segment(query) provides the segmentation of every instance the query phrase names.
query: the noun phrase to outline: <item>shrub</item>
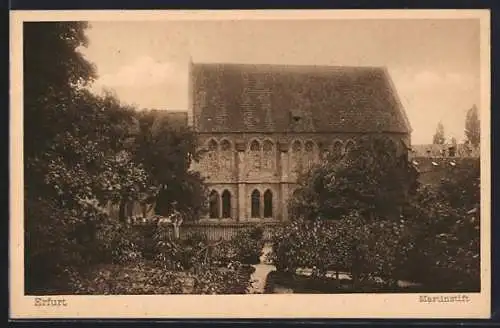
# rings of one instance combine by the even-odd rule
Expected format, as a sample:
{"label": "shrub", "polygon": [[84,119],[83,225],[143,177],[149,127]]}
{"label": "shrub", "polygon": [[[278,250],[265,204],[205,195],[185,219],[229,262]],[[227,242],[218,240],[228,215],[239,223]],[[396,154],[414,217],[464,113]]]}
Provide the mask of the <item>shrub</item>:
{"label": "shrub", "polygon": [[262,250],[264,246],[263,235],[263,228],[259,226],[255,226],[238,232],[231,240],[226,241],[222,240],[210,243],[203,238],[204,247],[201,260],[216,266],[226,266],[233,262],[239,262],[246,265],[256,264],[260,262],[260,258],[262,254]]}
{"label": "shrub", "polygon": [[167,294],[179,294],[185,291],[185,287],[191,278],[189,276],[164,270],[153,266],[147,266],[137,261],[134,265],[103,265],[92,268],[89,272],[85,272],[80,274],[74,273],[72,277],[70,286],[72,294],[103,295],[122,295]]}
{"label": "shrub", "polygon": [[97,248],[100,253],[100,263],[108,263],[123,264],[136,261],[142,258],[143,246],[145,238],[139,230],[127,223],[118,221],[111,219],[107,219],[97,227],[96,236]]}
{"label": "shrub", "polygon": [[293,273],[299,268],[313,268],[313,276],[324,277],[328,271],[345,272],[351,273],[355,283],[368,280],[372,281],[380,277],[383,283],[394,285],[394,273],[406,250],[401,243],[402,238],[405,234],[402,223],[384,220],[368,221],[353,213],[335,221],[325,221],[319,220],[309,221],[297,220],[284,227],[273,236],[273,249],[269,259],[276,265],[278,271]]}
{"label": "shrub", "polygon": [[[154,234],[154,238],[156,254],[154,258],[155,263],[159,266],[169,270],[192,270],[199,265],[208,266],[212,265],[215,259],[212,255],[214,247],[222,248],[221,243],[216,243],[215,246],[210,243],[205,235],[201,233],[191,233],[183,239],[173,239],[170,233],[170,229],[167,225],[158,225]],[[217,251],[218,254],[222,254],[222,252]]]}
{"label": "shrub", "polygon": [[273,236],[272,241],[273,246],[272,251],[269,255],[269,260],[276,266],[278,271],[295,272],[297,268],[303,267],[314,268],[319,268],[324,273],[326,273],[326,269],[335,265],[335,257],[325,254],[335,248],[334,243],[335,238],[331,225],[318,220],[314,221],[308,221],[296,220],[278,230]]}
{"label": "shrub", "polygon": [[250,289],[252,283],[250,279],[251,271],[246,267],[236,262],[230,264],[227,268],[221,268],[213,267],[207,268],[195,275],[195,281],[193,293],[198,294],[246,294]]}
{"label": "shrub", "polygon": [[235,250],[237,260],[244,264],[258,264],[262,255],[262,250],[264,246],[263,235],[264,231],[262,227],[258,226],[254,226],[256,227],[249,228],[237,233],[235,237],[230,241]]}
{"label": "shrub", "polygon": [[193,257],[195,253],[194,247],[180,240],[174,240],[170,234],[169,226],[159,224],[154,235],[156,254],[153,261],[161,268],[169,270],[187,270],[193,267],[195,260]]}
{"label": "shrub", "polygon": [[86,295],[141,295],[164,294],[243,294],[247,293],[251,285],[250,272],[240,265],[236,264],[227,268],[206,268],[202,271],[195,273],[191,273],[171,271],[141,262],[137,262],[133,264],[107,265],[96,266],[85,272],[72,272],[69,287],[63,293]]}

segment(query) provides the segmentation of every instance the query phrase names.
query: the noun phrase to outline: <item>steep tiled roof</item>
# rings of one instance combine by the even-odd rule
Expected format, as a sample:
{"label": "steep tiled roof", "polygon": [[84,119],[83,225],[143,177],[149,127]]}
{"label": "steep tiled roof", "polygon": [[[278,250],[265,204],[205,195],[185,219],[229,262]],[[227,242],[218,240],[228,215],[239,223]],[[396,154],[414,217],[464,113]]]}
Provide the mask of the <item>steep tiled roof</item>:
{"label": "steep tiled roof", "polygon": [[154,128],[162,126],[167,126],[174,129],[178,129],[182,128],[187,127],[188,122],[188,112],[186,111],[159,110],[152,110],[151,112],[155,117]]}
{"label": "steep tiled roof", "polygon": [[304,66],[229,64],[192,64],[191,70],[194,123],[195,129],[201,132],[292,132],[296,131],[313,132],[392,132],[407,133],[411,130],[404,111],[400,103],[385,68],[358,67]]}

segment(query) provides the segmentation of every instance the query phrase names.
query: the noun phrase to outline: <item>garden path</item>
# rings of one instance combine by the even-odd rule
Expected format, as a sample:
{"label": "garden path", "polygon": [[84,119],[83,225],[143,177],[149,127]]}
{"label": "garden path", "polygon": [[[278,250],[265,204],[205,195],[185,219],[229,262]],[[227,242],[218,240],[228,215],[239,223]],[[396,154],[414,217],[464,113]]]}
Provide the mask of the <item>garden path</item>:
{"label": "garden path", "polygon": [[265,288],[267,277],[269,273],[276,270],[276,266],[266,263],[266,258],[267,254],[271,251],[271,244],[265,244],[263,250],[262,254],[260,258],[260,263],[258,264],[252,265],[255,270],[251,276],[252,286],[250,292],[252,294],[263,294]]}

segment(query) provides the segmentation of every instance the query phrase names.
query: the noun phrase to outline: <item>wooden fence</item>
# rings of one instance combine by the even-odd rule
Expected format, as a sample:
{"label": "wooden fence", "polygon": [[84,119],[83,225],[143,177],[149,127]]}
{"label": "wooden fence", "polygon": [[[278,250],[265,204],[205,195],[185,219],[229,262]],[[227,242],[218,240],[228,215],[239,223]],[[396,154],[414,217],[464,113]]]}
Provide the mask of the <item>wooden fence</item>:
{"label": "wooden fence", "polygon": [[[281,226],[282,222],[267,222],[263,223],[247,222],[196,222],[198,223],[189,222],[187,223],[183,223],[180,229],[180,238],[183,239],[193,233],[201,233],[206,235],[209,240],[214,241],[222,239],[223,240],[229,240],[235,236],[238,232],[247,228],[254,227],[257,225],[264,229],[264,234],[263,238],[266,242],[270,240],[275,229]],[[167,230],[170,235],[173,236],[173,227],[167,223],[162,223],[167,225],[168,229]]]}

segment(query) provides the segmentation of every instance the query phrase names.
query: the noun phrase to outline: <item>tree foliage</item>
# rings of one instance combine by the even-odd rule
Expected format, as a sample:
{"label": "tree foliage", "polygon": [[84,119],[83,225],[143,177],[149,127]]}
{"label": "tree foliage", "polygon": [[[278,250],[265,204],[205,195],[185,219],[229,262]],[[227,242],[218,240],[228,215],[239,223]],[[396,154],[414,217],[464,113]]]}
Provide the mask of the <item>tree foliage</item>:
{"label": "tree foliage", "polygon": [[406,153],[399,144],[386,137],[380,136],[364,136],[356,139],[353,148],[347,153],[340,157],[328,157],[327,160],[317,165],[300,177],[299,186],[291,200],[290,208],[293,218],[301,217],[307,219],[337,219],[355,210],[365,217],[389,217],[398,218],[400,210],[409,195],[416,190],[418,174],[413,166],[408,162]]}
{"label": "tree foliage", "polygon": [[426,186],[417,184],[418,174],[404,157],[393,156],[398,152],[391,152],[391,143],[384,144],[384,138],[359,140],[353,150],[335,161],[330,158],[304,175],[299,188],[292,199],[291,206],[296,219],[288,224],[274,236],[272,260],[279,270],[293,272],[298,268],[313,268],[316,276],[325,277],[327,271],[344,271],[351,274],[356,290],[362,290],[364,282],[378,280],[383,284],[393,286],[400,279],[424,283],[425,290],[434,291],[475,291],[479,290],[480,274],[480,161],[469,159],[442,168],[440,184]]}
{"label": "tree foliage", "polygon": [[271,254],[271,261],[276,265],[278,270],[294,273],[298,268],[312,268],[314,277],[324,278],[328,272],[346,272],[350,274],[356,287],[360,287],[359,283],[365,284],[375,282],[378,278],[380,284],[395,286],[397,270],[408,249],[405,240],[407,232],[403,221],[398,222],[389,220],[368,221],[354,212],[353,212],[335,221],[317,220],[310,221],[298,220],[292,222],[275,234],[273,241],[273,250]]}
{"label": "tree foliage", "polygon": [[[56,288],[54,281],[61,282],[76,270],[101,262],[120,263],[135,259],[141,253],[138,249],[139,238],[125,223],[125,204],[132,201],[147,201],[159,197],[160,212],[164,213],[173,201],[177,201],[181,210],[194,217],[203,205],[204,188],[201,179],[189,169],[192,160],[196,159],[194,135],[188,129],[174,130],[160,124],[145,113],[138,113],[135,108],[121,104],[113,94],[108,92],[101,96],[94,95],[88,88],[97,75],[92,64],[86,61],[78,49],[87,45],[85,30],[88,24],[77,22],[51,22],[47,23],[28,23],[24,25],[24,81],[25,237],[26,289],[29,293]],[[110,217],[105,208],[110,203],[120,204],[121,223]]]}
{"label": "tree foliage", "polygon": [[465,132],[466,138],[474,147],[478,147],[480,143],[480,123],[478,110],[475,105],[469,109],[466,116],[465,127]]}
{"label": "tree foliage", "polygon": [[23,42],[24,84],[24,100],[25,136],[24,153],[29,157],[47,146],[57,134],[61,132],[61,125],[68,124],[68,116],[77,117],[74,108],[70,108],[71,98],[77,94],[80,86],[88,85],[96,76],[95,68],[89,63],[84,58],[76,49],[86,46],[88,41],[84,32],[88,24],[81,22],[41,22],[23,24],[24,32]]}
{"label": "tree foliage", "polygon": [[134,199],[140,191],[147,188],[147,172],[131,159],[130,138],[134,130],[135,122],[133,109],[122,105],[112,95],[96,96],[86,89],[96,75],[93,66],[77,51],[87,43],[84,32],[87,24],[77,22],[25,23],[24,38],[24,95],[25,225],[26,280],[28,292],[47,287],[49,278],[60,281],[60,275],[77,266],[85,265],[99,257],[100,248],[96,246],[97,234],[103,224],[109,223],[103,207],[110,200]]}
{"label": "tree foliage", "polygon": [[136,140],[136,146],[135,157],[136,161],[142,163],[151,178],[151,183],[157,186],[159,191],[153,200],[156,204],[156,212],[161,215],[166,216],[173,210],[174,201],[176,209],[182,212],[189,220],[196,220],[205,209],[206,195],[206,189],[200,174],[190,169],[192,162],[198,160],[196,138],[190,128],[183,126],[176,126],[164,118],[157,111],[143,111],[138,114],[139,130]]}
{"label": "tree foliage", "polygon": [[449,285],[477,290],[480,282],[480,161],[475,159],[461,161],[458,166],[445,168],[442,181],[437,187],[421,187],[416,197],[411,198],[404,215],[412,225],[413,241],[416,245],[415,251],[408,257],[407,270],[413,272],[413,278],[423,280],[428,284]]}
{"label": "tree foliage", "polygon": [[445,143],[445,136],[444,127],[442,123],[440,121],[437,126],[436,131],[433,137],[433,144],[436,144],[441,145]]}

